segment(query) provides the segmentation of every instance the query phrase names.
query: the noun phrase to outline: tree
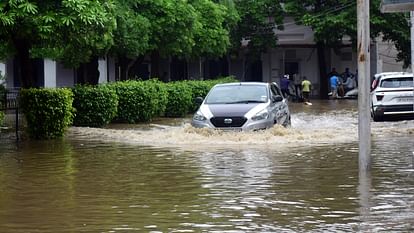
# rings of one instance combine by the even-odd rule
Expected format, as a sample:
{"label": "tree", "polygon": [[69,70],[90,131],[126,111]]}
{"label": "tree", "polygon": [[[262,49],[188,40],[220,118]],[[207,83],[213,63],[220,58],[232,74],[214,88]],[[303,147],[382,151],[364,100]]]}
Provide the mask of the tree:
{"label": "tree", "polygon": [[[241,40],[248,40],[247,51],[245,57],[249,57],[253,60],[259,59],[261,53],[267,51],[267,49],[275,47],[277,44],[277,36],[274,31],[276,29],[283,29],[283,23],[284,13],[279,0],[234,0],[238,12],[240,16],[240,20],[237,25],[231,33],[232,53],[238,53],[242,48]],[[246,58],[244,64],[248,62]]]}
{"label": "tree", "polygon": [[371,34],[373,38],[378,37],[382,38],[383,41],[388,41],[394,43],[396,48],[398,51],[397,57],[397,61],[401,61],[404,63],[404,67],[408,67],[411,63],[411,45],[410,24],[410,20],[409,13],[384,13],[380,12],[380,0],[374,0],[372,3],[370,20],[371,28]]}
{"label": "tree", "polygon": [[139,13],[143,10],[138,7],[140,1],[134,0],[117,0],[116,5],[116,17],[117,27],[114,33],[114,44],[109,53],[118,60],[121,70],[121,80],[126,80],[129,76],[129,70],[134,64],[142,62],[144,53],[147,53],[150,48],[151,28],[151,22],[144,16]]}
{"label": "tree", "polygon": [[[286,3],[286,10],[288,14],[294,16],[297,24],[301,24],[312,27],[314,34],[318,55],[320,76],[321,92],[322,97],[328,98],[327,68],[326,63],[325,52],[326,48],[333,48],[336,52],[342,45],[344,36],[350,36],[354,50],[356,49],[357,33],[357,25],[356,2],[345,0],[288,0]],[[409,60],[407,55],[410,51],[409,46],[409,27],[407,19],[403,14],[384,14],[379,11],[380,0],[373,0],[370,8],[371,36],[372,39],[382,35],[383,40],[394,42],[399,51],[398,58],[408,64]]]}
{"label": "tree", "polygon": [[192,56],[201,56],[216,57],[224,55],[227,51],[230,45],[230,29],[236,22],[238,20],[237,13],[234,8],[230,5],[227,6],[223,4],[215,3],[209,0],[193,0],[189,2],[194,6],[196,11],[198,22],[194,35],[195,45],[192,51]]}
{"label": "tree", "polygon": [[191,53],[186,56],[186,58],[193,57],[199,57],[199,69],[200,76],[202,73],[202,66],[204,58],[216,58],[221,57],[226,54],[230,46],[230,31],[235,25],[238,20],[238,14],[232,1],[221,1],[216,3],[210,0],[193,0],[188,2],[195,8],[197,16],[197,25],[194,34],[195,45],[194,46]]}
{"label": "tree", "polygon": [[197,16],[194,7],[186,2],[185,0],[136,0],[136,8],[142,16],[148,19],[151,25],[151,36],[149,42],[149,51],[151,51],[151,67],[153,76],[159,77],[159,64],[160,56],[179,55],[191,54],[192,49],[195,43],[194,38],[194,32],[197,26]]}
{"label": "tree", "polygon": [[39,0],[35,1],[23,0],[9,0],[0,2],[0,51],[5,52],[3,58],[8,56],[15,55],[15,61],[19,70],[17,73],[22,87],[36,86],[35,74],[36,67],[33,62],[32,58],[51,58],[62,62],[68,66],[72,67],[76,67],[83,63],[87,62],[94,56],[99,56],[105,54],[113,42],[112,37],[112,32],[116,25],[112,10],[114,6],[111,1],[103,0]]}

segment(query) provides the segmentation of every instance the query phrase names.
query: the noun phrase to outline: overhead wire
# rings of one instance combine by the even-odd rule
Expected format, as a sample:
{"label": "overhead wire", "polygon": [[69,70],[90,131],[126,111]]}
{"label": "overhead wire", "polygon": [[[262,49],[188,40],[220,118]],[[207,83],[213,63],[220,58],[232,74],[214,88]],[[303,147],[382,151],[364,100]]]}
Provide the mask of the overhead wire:
{"label": "overhead wire", "polygon": [[[351,6],[356,4],[356,1],[352,1],[352,0],[344,4],[339,7],[335,6],[331,8],[327,9],[324,11],[320,12],[312,17],[317,18],[324,16],[325,16],[332,13],[345,9]],[[282,26],[284,27],[289,25],[300,24],[304,21],[303,20],[299,20],[297,21],[286,23],[277,26]]]}

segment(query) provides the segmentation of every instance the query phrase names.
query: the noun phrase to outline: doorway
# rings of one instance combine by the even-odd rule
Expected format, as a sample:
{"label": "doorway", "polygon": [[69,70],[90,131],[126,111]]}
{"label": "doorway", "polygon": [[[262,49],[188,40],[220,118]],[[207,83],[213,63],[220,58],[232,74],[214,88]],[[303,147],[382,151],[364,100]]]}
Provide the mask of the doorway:
{"label": "doorway", "polygon": [[285,61],[284,64],[284,74],[288,74],[290,77],[294,74],[299,74],[299,62],[295,61]]}

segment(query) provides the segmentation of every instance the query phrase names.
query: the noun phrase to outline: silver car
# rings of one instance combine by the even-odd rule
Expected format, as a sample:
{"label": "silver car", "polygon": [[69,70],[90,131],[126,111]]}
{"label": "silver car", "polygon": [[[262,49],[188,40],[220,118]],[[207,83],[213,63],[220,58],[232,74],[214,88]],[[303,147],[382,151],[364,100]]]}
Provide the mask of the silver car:
{"label": "silver car", "polygon": [[257,130],[270,128],[275,124],[280,124],[284,126],[290,126],[291,122],[290,113],[288,106],[287,101],[283,96],[279,87],[276,83],[248,82],[240,82],[236,83],[217,84],[210,90],[205,99],[198,97],[197,102],[201,104],[198,110],[194,115],[192,119],[192,126],[199,128],[205,127],[209,128],[226,130],[243,131]]}

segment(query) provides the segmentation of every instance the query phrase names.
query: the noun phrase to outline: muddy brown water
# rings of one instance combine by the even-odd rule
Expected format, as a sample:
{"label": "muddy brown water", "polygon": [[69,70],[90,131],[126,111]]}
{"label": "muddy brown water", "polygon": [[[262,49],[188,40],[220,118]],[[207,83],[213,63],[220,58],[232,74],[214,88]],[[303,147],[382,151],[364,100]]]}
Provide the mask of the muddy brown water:
{"label": "muddy brown water", "polygon": [[372,171],[366,176],[361,177],[358,172],[357,106],[355,100],[315,101],[311,107],[291,102],[292,127],[287,129],[278,126],[264,132],[244,133],[221,132],[193,129],[189,124],[189,119],[159,119],[149,124],[131,125],[112,125],[105,129],[81,128],[71,128],[63,139],[48,141],[33,141],[27,140],[17,143],[10,139],[0,139],[0,232],[22,233],[31,232],[339,232],[414,232],[414,121],[372,122]]}

